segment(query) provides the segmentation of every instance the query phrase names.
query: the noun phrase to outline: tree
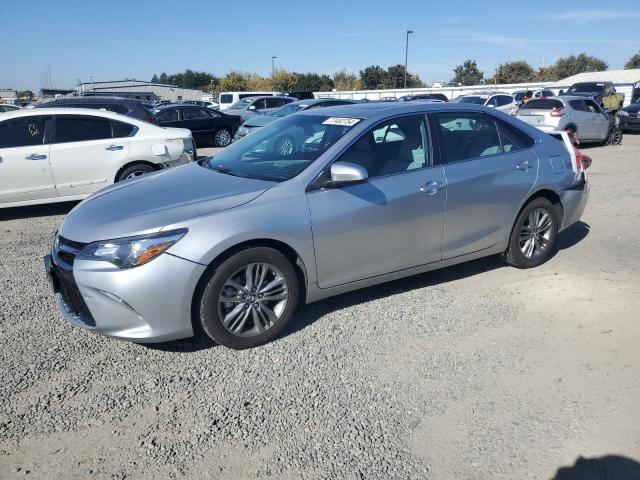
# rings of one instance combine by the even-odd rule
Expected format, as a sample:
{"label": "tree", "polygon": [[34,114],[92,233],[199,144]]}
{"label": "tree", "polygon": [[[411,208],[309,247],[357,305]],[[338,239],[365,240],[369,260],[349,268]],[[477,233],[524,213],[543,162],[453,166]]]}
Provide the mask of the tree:
{"label": "tree", "polygon": [[243,91],[248,90],[248,83],[246,77],[241,73],[232,71],[224,77],[222,79],[220,82],[221,91]]}
{"label": "tree", "polygon": [[634,55],[633,55],[625,65],[624,68],[627,69],[640,69],[640,51],[637,51],[639,52]]}
{"label": "tree", "polygon": [[462,65],[459,65],[454,68],[454,78],[449,82],[452,84],[465,86],[482,84],[484,76],[482,72],[478,69],[476,61],[468,59],[464,61]]}
{"label": "tree", "polygon": [[512,61],[500,65],[492,83],[510,84],[513,83],[525,83],[535,81],[536,77],[536,73],[529,63],[525,61]]}
{"label": "tree", "polygon": [[607,70],[608,65],[605,61],[593,56],[582,53],[580,54],[558,59],[555,64],[555,68],[559,79],[563,79],[584,72],[594,72]]}
{"label": "tree", "polygon": [[340,91],[351,90],[358,90],[362,88],[362,85],[359,79],[355,74],[346,72],[346,69],[335,73],[333,78],[334,84],[336,89]]}
{"label": "tree", "polygon": [[168,83],[168,77],[166,73],[165,72],[161,72],[163,73],[159,76],[159,83],[166,84]]}
{"label": "tree", "polygon": [[292,91],[331,91],[334,87],[334,82],[328,75],[324,74],[320,75],[316,73],[296,73],[297,77],[297,81]]}
{"label": "tree", "polygon": [[[405,71],[404,65],[399,64],[388,67],[383,88],[395,89],[404,87]],[[419,88],[424,86],[424,83],[420,80],[418,76],[407,72],[406,79],[406,86],[410,88]]]}
{"label": "tree", "polygon": [[23,91],[17,91],[16,94],[18,98],[27,98],[29,99],[34,97],[34,93],[30,90],[25,90]]}
{"label": "tree", "polygon": [[151,80],[152,83],[158,83],[159,81],[158,75],[156,74],[154,74]]}
{"label": "tree", "polygon": [[242,74],[245,78],[247,86],[247,90],[252,91],[269,91],[273,89],[272,83],[270,79],[266,78],[254,73],[244,73]]}
{"label": "tree", "polygon": [[364,89],[370,90],[377,89],[382,89],[386,83],[387,79],[387,71],[381,67],[377,65],[371,65],[360,71],[360,80]]}
{"label": "tree", "polygon": [[282,69],[277,69],[271,77],[271,82],[272,86],[276,91],[283,92],[289,92],[293,91],[293,87],[297,84],[297,76],[295,73]]}
{"label": "tree", "polygon": [[536,76],[536,80],[540,82],[553,82],[559,80],[558,72],[557,71],[556,66],[552,65],[547,67],[541,67],[538,71]]}

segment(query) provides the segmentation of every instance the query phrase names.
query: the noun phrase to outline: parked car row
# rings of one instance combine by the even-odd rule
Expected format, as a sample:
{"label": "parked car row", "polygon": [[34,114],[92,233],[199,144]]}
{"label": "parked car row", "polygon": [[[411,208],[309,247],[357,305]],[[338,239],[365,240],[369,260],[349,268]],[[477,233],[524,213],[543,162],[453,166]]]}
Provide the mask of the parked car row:
{"label": "parked car row", "polygon": [[0,208],[34,204],[78,200],[86,197],[104,186],[195,160],[196,152],[190,131],[185,129],[163,128],[145,121],[104,110],[57,107],[26,109],[0,114]]}

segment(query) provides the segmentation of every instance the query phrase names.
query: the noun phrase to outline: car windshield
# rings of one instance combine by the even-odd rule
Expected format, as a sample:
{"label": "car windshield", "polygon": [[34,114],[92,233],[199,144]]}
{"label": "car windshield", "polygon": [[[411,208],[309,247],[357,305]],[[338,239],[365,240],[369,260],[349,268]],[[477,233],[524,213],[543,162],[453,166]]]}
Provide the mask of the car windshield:
{"label": "car windshield", "polygon": [[229,107],[232,109],[244,109],[248,106],[253,102],[253,98],[245,98],[234,103]]}
{"label": "car windshield", "polygon": [[353,118],[303,115],[292,115],[267,125],[256,132],[234,143],[219,153],[203,162],[203,166],[226,174],[256,179],[280,182],[288,180],[296,176],[312,163],[362,119]]}
{"label": "car windshield", "polygon": [[477,96],[464,96],[459,99],[457,103],[464,103],[473,104],[484,105],[486,98],[481,97]]}
{"label": "car windshield", "polygon": [[303,109],[309,105],[307,104],[292,103],[284,106],[268,114],[270,116],[281,118],[294,113]]}
{"label": "car windshield", "polygon": [[580,84],[576,84],[571,86],[568,91],[569,92],[583,93],[602,92],[604,91],[604,83],[582,83]]}

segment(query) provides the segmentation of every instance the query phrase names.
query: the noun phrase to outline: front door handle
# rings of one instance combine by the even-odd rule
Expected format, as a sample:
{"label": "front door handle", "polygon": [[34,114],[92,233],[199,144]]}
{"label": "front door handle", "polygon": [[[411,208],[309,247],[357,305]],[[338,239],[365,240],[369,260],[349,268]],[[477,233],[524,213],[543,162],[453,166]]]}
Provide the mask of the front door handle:
{"label": "front door handle", "polygon": [[528,160],[526,160],[521,162],[516,165],[516,169],[517,169],[521,171],[526,171],[531,168],[532,168],[533,164],[534,163]]}
{"label": "front door handle", "polygon": [[24,157],[28,160],[43,160],[47,158],[47,155],[41,154],[32,154],[26,157]]}
{"label": "front door handle", "polygon": [[106,150],[112,151],[123,150],[124,147],[121,145],[111,145],[108,147],[106,147]]}
{"label": "front door handle", "polygon": [[445,187],[443,182],[441,182],[431,181],[424,185],[425,186],[420,187],[420,192],[426,193],[430,195],[434,195],[440,190]]}

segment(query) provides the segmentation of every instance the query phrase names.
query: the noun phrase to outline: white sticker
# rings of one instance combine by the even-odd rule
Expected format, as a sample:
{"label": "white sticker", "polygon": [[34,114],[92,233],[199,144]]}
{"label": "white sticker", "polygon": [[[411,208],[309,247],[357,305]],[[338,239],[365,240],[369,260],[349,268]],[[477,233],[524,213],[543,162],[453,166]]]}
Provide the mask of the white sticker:
{"label": "white sticker", "polygon": [[325,125],[329,125],[348,126],[350,127],[355,125],[362,120],[358,118],[340,117],[329,117],[322,123]]}

